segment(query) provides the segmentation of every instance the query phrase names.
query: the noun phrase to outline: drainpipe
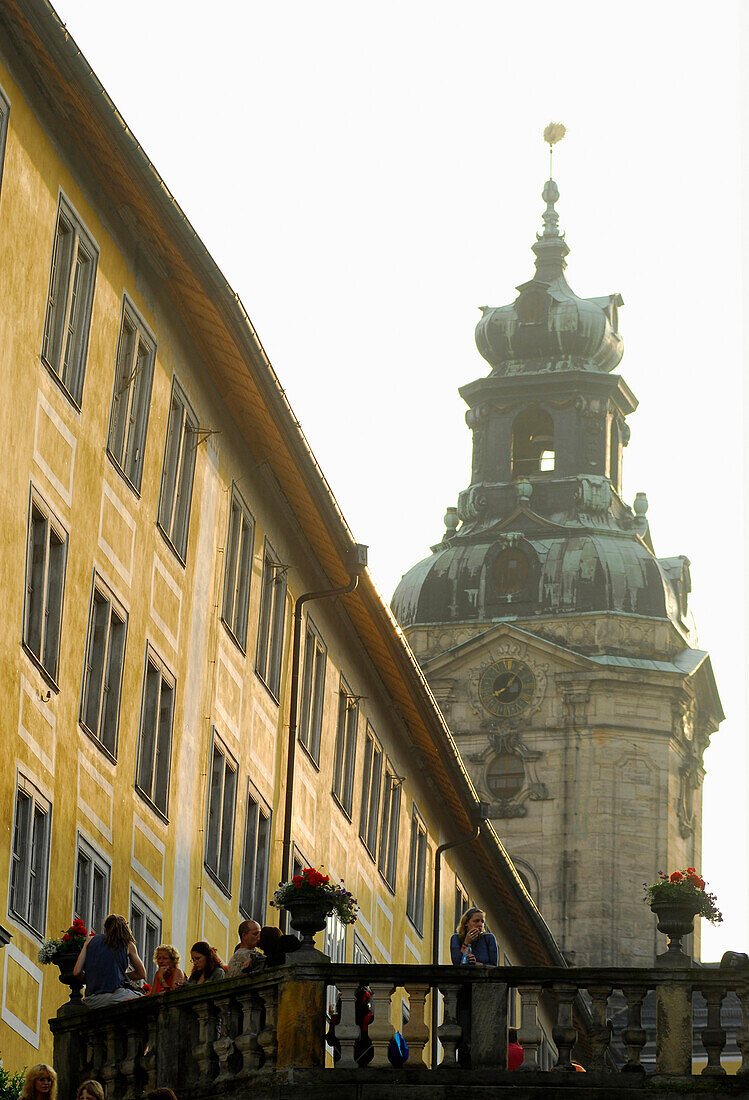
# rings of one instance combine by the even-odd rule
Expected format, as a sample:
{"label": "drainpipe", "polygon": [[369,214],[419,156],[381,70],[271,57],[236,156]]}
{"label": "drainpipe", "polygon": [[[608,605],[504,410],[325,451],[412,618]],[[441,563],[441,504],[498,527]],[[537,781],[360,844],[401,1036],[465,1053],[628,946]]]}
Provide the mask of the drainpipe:
{"label": "drainpipe", "polygon": [[341,587],[305,593],[298,598],[295,604],[290,693],[289,727],[284,815],[284,824],[281,881],[287,881],[291,878],[292,858],[292,811],[297,732],[299,671],[301,648],[302,612],[305,603],[324,598],[330,598],[350,593],[357,587],[359,579],[367,564],[367,545],[355,544],[347,553],[347,567],[350,577],[349,583]]}
{"label": "drainpipe", "polygon": [[[433,906],[432,964],[436,966],[439,962],[441,891],[441,863],[442,855],[445,851],[468,843],[478,838],[482,822],[489,817],[489,804],[481,802],[473,809],[476,815],[476,824],[472,832],[456,840],[442,844],[436,849]],[[437,1051],[438,1004],[436,988],[432,993],[431,1018],[431,1046],[432,1068],[436,1067]]]}

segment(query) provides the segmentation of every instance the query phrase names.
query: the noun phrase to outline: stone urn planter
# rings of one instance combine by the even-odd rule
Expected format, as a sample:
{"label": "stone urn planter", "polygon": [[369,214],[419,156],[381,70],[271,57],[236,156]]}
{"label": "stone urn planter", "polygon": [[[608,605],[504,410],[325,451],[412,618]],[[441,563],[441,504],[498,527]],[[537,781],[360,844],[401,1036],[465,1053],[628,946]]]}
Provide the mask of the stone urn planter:
{"label": "stone urn planter", "polygon": [[681,939],[693,932],[694,919],[698,911],[698,904],[688,899],[681,900],[663,899],[651,902],[651,909],[658,918],[657,929],[668,936],[668,950],[656,957],[657,964],[663,966],[689,967],[693,964],[691,958],[683,950]]}
{"label": "stone urn planter", "polygon": [[297,954],[312,952],[317,955],[322,954],[315,949],[315,934],[325,928],[328,911],[327,903],[314,898],[299,897],[289,901],[283,906],[289,913],[291,927],[301,934],[301,946]]}
{"label": "stone urn planter", "polygon": [[60,1011],[68,1012],[81,1010],[83,1006],[82,989],[84,982],[82,978],[73,975],[73,970],[80,951],[76,948],[58,951],[53,960],[60,970],[59,982],[70,987],[70,995],[68,1001]]}

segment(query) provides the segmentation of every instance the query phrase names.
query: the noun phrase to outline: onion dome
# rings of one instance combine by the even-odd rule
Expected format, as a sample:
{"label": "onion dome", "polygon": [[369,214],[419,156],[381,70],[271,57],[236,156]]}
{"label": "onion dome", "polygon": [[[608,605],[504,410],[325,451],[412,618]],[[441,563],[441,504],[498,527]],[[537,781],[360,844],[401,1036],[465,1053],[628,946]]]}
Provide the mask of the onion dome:
{"label": "onion dome", "polygon": [[488,622],[511,618],[529,620],[536,616],[592,612],[616,612],[670,620],[685,627],[688,580],[687,558],[658,560],[642,541],[622,533],[618,536],[580,531],[561,537],[509,535],[478,544],[457,538],[411,568],[400,580],[392,600],[392,610],[402,626],[459,622]]}
{"label": "onion dome", "polygon": [[482,317],[476,328],[476,343],[480,353],[492,366],[492,374],[499,376],[567,370],[583,370],[602,373],[613,371],[623,356],[623,341],[618,332],[618,307],[624,304],[620,294],[592,298],[579,298],[571,289],[564,275],[569,248],[558,227],[558,214],[554,206],[560,195],[555,180],[548,179],[541,194],[547,205],[543,217],[544,228],[532,248],[536,256],[535,277],[517,287],[520,295],[512,304],[500,307],[482,307]]}

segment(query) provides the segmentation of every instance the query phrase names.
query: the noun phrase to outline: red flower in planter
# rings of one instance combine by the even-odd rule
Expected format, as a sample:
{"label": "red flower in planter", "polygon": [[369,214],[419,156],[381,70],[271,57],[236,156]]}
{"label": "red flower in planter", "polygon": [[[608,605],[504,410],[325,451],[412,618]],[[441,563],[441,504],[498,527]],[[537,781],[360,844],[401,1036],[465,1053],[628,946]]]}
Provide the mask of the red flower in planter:
{"label": "red flower in planter", "polygon": [[682,872],[676,871],[671,874],[670,878],[670,882],[674,883],[682,881],[683,877]]}

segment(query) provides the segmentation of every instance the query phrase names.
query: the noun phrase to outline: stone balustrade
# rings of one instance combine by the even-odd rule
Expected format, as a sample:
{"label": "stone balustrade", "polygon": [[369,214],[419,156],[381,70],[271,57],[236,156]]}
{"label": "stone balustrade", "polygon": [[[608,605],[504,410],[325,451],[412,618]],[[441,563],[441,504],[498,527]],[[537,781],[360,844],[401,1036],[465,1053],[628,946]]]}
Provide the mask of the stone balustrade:
{"label": "stone balustrade", "polygon": [[[356,1097],[409,1096],[409,1100],[452,1096],[458,1084],[493,1097],[522,1086],[525,1095],[577,1095],[595,1086],[608,1096],[627,1096],[659,1083],[661,1097],[697,1091],[703,1096],[749,1095],[749,972],[698,969],[558,968],[505,967],[480,969],[439,966],[326,964],[300,961],[275,970],[92,1011],[65,1007],[51,1023],[55,1045],[55,1064],[60,1075],[59,1100],[73,1100],[78,1083],[89,1075],[103,1082],[108,1100],[137,1100],[158,1084],[174,1088],[180,1100],[199,1100],[212,1095],[272,1097]],[[736,1038],[743,1061],[738,1075],[728,1076],[720,1061],[727,1037],[721,1022],[721,1004],[730,991],[739,999],[743,1019]],[[359,1035],[354,1000],[361,983],[369,986],[374,1017],[367,1030],[373,1049],[370,1065],[360,1068],[353,1052]],[[519,1040],[524,1049],[524,1064],[516,1074],[506,1070],[507,1002],[510,988],[518,991],[521,1004]],[[708,1059],[700,1076],[692,1076],[692,995],[701,994],[708,1008],[700,1034]],[[341,998],[340,1019],[334,1032],[341,1054],[335,1063],[325,1053],[326,987],[336,986]],[[646,1075],[641,1059],[648,1035],[642,1024],[642,1002],[651,990],[655,995],[655,1075]],[[410,1052],[405,1066],[395,1070],[387,1058],[403,999],[409,1003],[409,1018],[402,1030]],[[541,1010],[552,1025],[557,1064],[547,1073],[540,1069]],[[440,1002],[439,1063],[432,1069],[429,1001],[435,990]],[[467,1011],[471,1017],[471,1069],[460,1068],[456,1059]],[[619,1034],[624,1056],[614,1057],[611,1022],[614,1008],[626,1021]],[[586,1065],[587,1075],[574,1073],[572,1058]]]}

